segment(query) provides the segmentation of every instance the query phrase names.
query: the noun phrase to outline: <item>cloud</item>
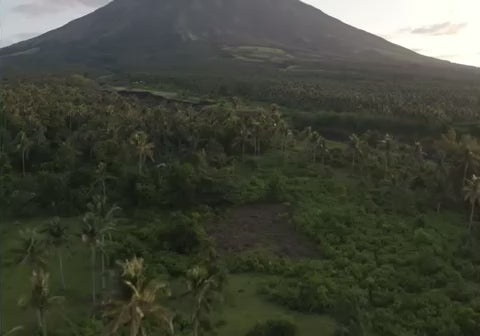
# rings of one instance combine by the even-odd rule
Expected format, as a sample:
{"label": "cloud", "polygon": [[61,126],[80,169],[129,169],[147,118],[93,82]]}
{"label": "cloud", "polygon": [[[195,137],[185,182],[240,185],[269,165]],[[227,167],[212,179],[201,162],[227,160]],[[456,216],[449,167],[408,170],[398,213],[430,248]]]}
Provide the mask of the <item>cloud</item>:
{"label": "cloud", "polygon": [[20,33],[11,35],[8,39],[4,39],[0,41],[0,47],[5,47],[16,43],[22,41],[27,40],[34,37],[39,35],[41,33],[36,32],[32,32],[30,33]]}
{"label": "cloud", "polygon": [[448,22],[440,23],[418,27],[414,27],[404,28],[398,31],[399,34],[406,34],[404,33],[423,35],[437,36],[450,35],[455,35],[459,33],[468,26],[467,22],[458,23]]}
{"label": "cloud", "polygon": [[17,13],[26,15],[27,16],[35,16],[40,15],[49,14],[53,12],[58,12],[58,8],[53,7],[42,4],[29,3],[27,4],[23,4],[15,6],[12,10]]}
{"label": "cloud", "polygon": [[32,2],[18,5],[13,8],[14,12],[28,16],[33,16],[44,15],[53,13],[61,11],[68,7],[74,7],[79,5],[89,7],[95,8],[100,6],[105,5],[112,0],[44,0],[40,1],[36,0],[35,2]]}

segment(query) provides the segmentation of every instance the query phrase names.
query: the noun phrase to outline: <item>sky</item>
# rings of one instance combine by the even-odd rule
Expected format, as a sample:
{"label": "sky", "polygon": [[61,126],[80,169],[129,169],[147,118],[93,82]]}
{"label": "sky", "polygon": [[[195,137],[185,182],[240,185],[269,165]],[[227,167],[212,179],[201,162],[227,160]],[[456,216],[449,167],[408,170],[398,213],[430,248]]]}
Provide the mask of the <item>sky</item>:
{"label": "sky", "polygon": [[[480,66],[480,21],[478,17],[480,10],[480,0],[303,0],[306,2],[339,19],[348,24],[380,36],[394,43],[404,46],[422,54],[447,60],[458,63]],[[0,46],[5,46],[40,34],[60,26],[76,18],[84,15],[107,3],[110,0],[0,0],[0,17],[2,36],[0,42]]]}

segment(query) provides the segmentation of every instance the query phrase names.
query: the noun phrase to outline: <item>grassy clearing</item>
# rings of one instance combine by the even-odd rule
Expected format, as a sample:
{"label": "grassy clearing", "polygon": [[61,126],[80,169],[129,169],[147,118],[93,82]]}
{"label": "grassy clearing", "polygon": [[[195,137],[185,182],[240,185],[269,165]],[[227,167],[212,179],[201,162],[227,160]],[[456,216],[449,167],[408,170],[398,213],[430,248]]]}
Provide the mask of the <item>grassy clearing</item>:
{"label": "grassy clearing", "polygon": [[335,322],[330,318],[326,316],[312,314],[312,315],[297,313],[270,303],[263,299],[257,292],[262,283],[271,279],[272,277],[261,275],[244,274],[230,276],[228,283],[225,289],[223,309],[215,318],[218,321],[224,321],[225,325],[221,326],[218,330],[219,336],[243,336],[258,322],[263,322],[270,319],[283,318],[289,319],[296,323],[299,328],[299,336],[330,336],[334,334],[335,328]]}
{"label": "grassy clearing", "polygon": [[293,59],[293,57],[283,50],[275,48],[264,47],[250,46],[240,46],[236,47],[225,47],[224,50],[232,54],[234,58],[244,61],[259,62],[268,62],[277,63],[282,62]]}
{"label": "grassy clearing", "polygon": [[173,91],[167,91],[145,88],[138,88],[124,87],[119,86],[115,87],[110,88],[116,92],[121,93],[146,94],[169,101],[190,104],[211,103],[215,102],[212,100],[204,100],[201,98],[194,96],[189,96]]}

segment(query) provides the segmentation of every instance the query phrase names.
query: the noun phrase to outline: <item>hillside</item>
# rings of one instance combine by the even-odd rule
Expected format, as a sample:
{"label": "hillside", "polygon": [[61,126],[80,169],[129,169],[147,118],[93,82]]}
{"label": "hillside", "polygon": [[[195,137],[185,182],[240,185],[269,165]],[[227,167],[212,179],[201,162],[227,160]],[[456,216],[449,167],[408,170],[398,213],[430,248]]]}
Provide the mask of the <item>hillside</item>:
{"label": "hillside", "polygon": [[158,72],[168,69],[203,69],[207,66],[221,70],[233,66],[252,68],[257,67],[289,71],[308,70],[334,67],[369,68],[419,72],[419,67],[426,71],[449,71],[472,70],[467,67],[453,66],[446,62],[422,56],[378,37],[345,24],[315,8],[296,0],[120,0],[116,0],[94,12],[46,34],[0,50],[0,55],[7,68],[29,71],[33,68],[45,71],[76,68],[85,69]]}

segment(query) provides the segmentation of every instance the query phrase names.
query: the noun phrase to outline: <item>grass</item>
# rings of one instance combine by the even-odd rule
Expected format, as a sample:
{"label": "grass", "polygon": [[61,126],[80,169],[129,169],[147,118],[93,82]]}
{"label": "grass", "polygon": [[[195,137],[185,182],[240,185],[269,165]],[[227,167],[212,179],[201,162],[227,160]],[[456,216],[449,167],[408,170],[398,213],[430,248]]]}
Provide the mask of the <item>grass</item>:
{"label": "grass", "polygon": [[[60,331],[69,327],[63,318],[76,319],[89,313],[91,305],[91,282],[88,250],[81,244],[79,237],[74,237],[71,245],[64,253],[64,268],[67,286],[66,294],[62,291],[56,256],[51,255],[48,264],[48,268],[50,275],[50,292],[52,296],[64,296],[65,300],[61,305],[52,309],[48,317],[50,327]],[[36,319],[33,311],[19,307],[18,302],[21,297],[30,295],[30,281],[31,273],[27,266],[12,266],[4,267],[2,274],[4,300],[3,305],[4,319],[7,329],[22,324],[25,328],[21,335],[30,336],[36,327]],[[0,238],[2,253],[8,264],[8,251],[15,246],[19,230],[27,228],[37,227],[43,224],[48,220],[28,220],[30,221],[15,224],[7,222],[2,229]],[[70,227],[78,225],[78,218],[64,220]],[[7,230],[9,225],[13,226]]]}
{"label": "grass", "polygon": [[293,56],[290,55],[283,50],[275,48],[252,46],[241,46],[237,47],[224,47],[224,50],[232,54],[232,56],[239,60],[245,61],[258,62],[270,62],[275,63],[293,59]]}
{"label": "grass", "polygon": [[218,336],[243,336],[258,322],[263,322],[270,319],[286,318],[294,322],[299,328],[299,336],[330,336],[334,334],[335,330],[335,323],[330,317],[313,314],[303,314],[291,311],[277,305],[268,302],[257,293],[259,287],[263,282],[268,281],[272,277],[264,275],[242,274],[238,275],[231,275],[225,288],[223,308],[219,314],[215,316],[215,320],[226,323],[218,329]]}
{"label": "grass", "polygon": [[210,100],[204,100],[198,97],[192,96],[184,96],[177,92],[171,91],[167,91],[145,88],[135,88],[116,86],[118,87],[112,87],[111,89],[116,92],[139,93],[144,93],[167,100],[167,101],[171,101],[189,104],[197,104],[205,102],[206,103],[214,103]]}
{"label": "grass", "polygon": [[[223,295],[224,301],[218,306],[213,318],[219,336],[243,336],[255,323],[277,318],[287,318],[293,321],[299,326],[300,336],[332,336],[335,329],[335,322],[328,317],[319,315],[310,315],[293,312],[278,305],[270,303],[257,293],[260,285],[272,277],[264,275],[243,274],[229,276]],[[65,302],[60,306],[53,308],[49,314],[48,319],[50,329],[67,333],[71,332],[68,321],[82,321],[91,313],[91,288],[90,257],[88,249],[82,245],[78,237],[73,237],[73,242],[64,254],[64,264],[67,287],[65,294],[61,288],[57,259],[54,255],[50,256],[48,267],[51,277],[51,296],[65,296]],[[25,330],[18,335],[29,336],[36,330],[36,322],[34,312],[30,310],[20,308],[17,303],[20,298],[30,293],[30,271],[27,266],[9,266],[3,272],[4,295],[3,310],[7,329],[19,325],[25,326]],[[8,251],[15,246],[19,230],[27,228],[39,227],[49,220],[37,219],[20,223],[6,222],[0,229],[1,252],[8,260]],[[74,231],[78,232],[79,218],[62,219]],[[188,315],[189,306],[176,302],[171,302],[167,305],[175,306]],[[173,280],[172,285],[178,282],[178,292],[185,291],[184,285],[180,286],[180,280]],[[96,285],[100,284],[99,278]]]}

